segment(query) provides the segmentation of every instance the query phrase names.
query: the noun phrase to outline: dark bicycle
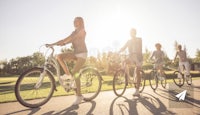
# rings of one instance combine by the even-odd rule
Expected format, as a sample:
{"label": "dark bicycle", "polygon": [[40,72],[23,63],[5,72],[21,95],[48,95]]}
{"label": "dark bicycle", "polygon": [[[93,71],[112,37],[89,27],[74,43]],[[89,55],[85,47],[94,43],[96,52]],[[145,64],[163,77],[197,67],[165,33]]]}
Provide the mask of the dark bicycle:
{"label": "dark bicycle", "polygon": [[166,88],[167,81],[166,78],[166,74],[164,73],[162,73],[156,69],[155,64],[154,62],[153,65],[153,69],[150,71],[149,80],[150,85],[153,90],[156,90],[158,86],[159,80],[163,88]]}
{"label": "dark bicycle", "polygon": [[183,87],[185,80],[187,84],[190,85],[192,84],[192,78],[191,74],[187,75],[186,72],[184,64],[183,66],[183,71],[179,70],[181,69],[175,71],[173,74],[174,74],[173,80],[176,85],[180,87],[182,87],[182,85]]}

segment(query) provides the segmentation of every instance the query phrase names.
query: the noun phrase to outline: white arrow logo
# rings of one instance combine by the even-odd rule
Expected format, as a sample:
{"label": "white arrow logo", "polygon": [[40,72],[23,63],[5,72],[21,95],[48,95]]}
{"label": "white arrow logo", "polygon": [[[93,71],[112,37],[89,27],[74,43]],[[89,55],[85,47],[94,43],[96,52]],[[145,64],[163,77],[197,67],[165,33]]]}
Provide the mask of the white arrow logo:
{"label": "white arrow logo", "polygon": [[184,91],[176,95],[177,98],[179,98],[179,100],[185,100],[185,98],[187,90],[184,90]]}

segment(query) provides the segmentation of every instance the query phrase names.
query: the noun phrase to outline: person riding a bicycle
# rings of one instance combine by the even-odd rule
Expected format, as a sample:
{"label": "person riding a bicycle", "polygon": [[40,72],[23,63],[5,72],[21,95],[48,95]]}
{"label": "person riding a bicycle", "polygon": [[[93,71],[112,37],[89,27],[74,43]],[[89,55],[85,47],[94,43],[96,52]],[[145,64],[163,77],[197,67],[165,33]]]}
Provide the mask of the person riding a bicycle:
{"label": "person riding a bicycle", "polygon": [[156,43],[155,46],[156,50],[154,51],[153,52],[149,59],[154,61],[154,65],[156,70],[160,71],[161,75],[161,77],[164,73],[163,69],[164,59],[164,55],[165,55],[163,51],[161,50],[162,46],[160,43]]}
{"label": "person riding a bicycle", "polygon": [[[136,66],[135,70],[134,70],[136,80],[136,89],[134,94],[132,95],[136,96],[140,95],[139,92],[140,94],[139,90],[141,78],[140,70],[142,69],[142,43],[141,39],[136,37],[136,29],[132,28],[130,32],[131,37],[132,38],[128,40],[124,46],[120,49],[119,53],[124,51],[127,47],[128,48],[129,54],[129,60],[131,64],[135,64]],[[129,69],[127,66],[126,71],[129,71]]]}
{"label": "person riding a bicycle", "polygon": [[[85,41],[86,32],[85,31],[84,25],[84,21],[82,17],[76,17],[74,20],[74,24],[75,30],[67,37],[54,43],[50,44],[46,44],[47,47],[51,47],[55,45],[62,46],[66,44],[72,43],[73,49],[74,47],[74,52],[72,53],[62,53],[58,55],[57,54],[57,59],[59,63],[63,69],[65,73],[61,78],[63,80],[63,84],[64,83],[69,80],[72,81],[72,79],[75,79],[76,84],[74,85],[77,85],[73,87],[75,87],[76,95],[76,99],[73,105],[76,105],[80,103],[83,99],[84,98],[81,93],[80,88],[80,78],[78,78],[78,75],[79,71],[84,64],[86,60],[87,56],[87,49]],[[68,68],[66,64],[65,65],[65,61],[69,61],[67,60],[76,60],[76,63],[71,73],[70,73]]]}
{"label": "person riding a bicycle", "polygon": [[184,68],[186,71],[186,76],[190,76],[190,66],[189,62],[187,58],[187,54],[185,50],[182,50],[182,46],[180,45],[177,46],[178,50],[175,55],[173,62],[175,61],[178,56],[179,60],[179,66],[178,70],[181,72],[183,72]]}

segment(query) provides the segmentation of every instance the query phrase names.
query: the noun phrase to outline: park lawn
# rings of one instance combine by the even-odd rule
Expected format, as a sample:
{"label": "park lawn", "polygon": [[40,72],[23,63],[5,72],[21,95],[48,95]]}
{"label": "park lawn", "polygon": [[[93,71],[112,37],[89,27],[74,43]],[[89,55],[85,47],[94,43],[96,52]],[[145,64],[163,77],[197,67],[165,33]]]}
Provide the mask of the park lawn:
{"label": "park lawn", "polygon": [[[15,84],[17,80],[18,76],[15,76],[11,77],[0,77],[0,103],[11,102],[16,101],[16,98],[14,92]],[[114,89],[112,88],[112,84],[113,76],[108,76],[109,75],[105,76],[102,76],[103,79],[102,84],[101,91],[106,91]],[[54,96],[62,96],[71,95],[75,93],[73,91],[67,92],[69,93],[65,92],[64,88],[63,88],[59,85],[56,87],[57,91],[54,91],[53,97]],[[168,83],[173,82],[172,78],[167,80]],[[149,81],[147,79],[146,84],[147,85],[149,85]],[[134,87],[130,85],[129,84],[128,88]],[[199,77],[197,78],[193,78],[193,80],[198,79],[199,79]]]}

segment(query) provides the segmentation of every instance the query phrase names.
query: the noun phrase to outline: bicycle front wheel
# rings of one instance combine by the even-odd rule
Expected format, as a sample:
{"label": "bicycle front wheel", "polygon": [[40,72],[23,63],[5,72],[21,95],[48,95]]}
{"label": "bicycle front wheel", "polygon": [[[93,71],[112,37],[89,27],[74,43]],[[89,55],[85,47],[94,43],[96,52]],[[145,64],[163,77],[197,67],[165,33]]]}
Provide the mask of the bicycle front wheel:
{"label": "bicycle front wheel", "polygon": [[183,74],[178,71],[175,71],[174,74],[173,80],[176,85],[180,87],[184,85],[184,79],[185,81]]}
{"label": "bicycle front wheel", "polygon": [[[142,93],[145,87],[145,81],[146,83],[145,75],[144,71],[140,70],[141,80],[140,81],[139,88],[139,92]],[[136,87],[136,85],[138,84],[134,83],[135,89]]]}
{"label": "bicycle front wheel", "polygon": [[85,69],[81,72],[79,77],[80,77],[81,93],[84,97],[85,102],[86,101],[90,101],[94,99],[99,93],[101,89],[102,83],[102,78],[100,74],[96,69],[91,68],[87,68]]}
{"label": "bicycle front wheel", "polygon": [[164,73],[161,77],[161,84],[163,88],[166,88],[167,81],[166,78],[166,74]]}
{"label": "bicycle front wheel", "polygon": [[54,79],[50,73],[46,71],[43,71],[43,68],[33,68],[29,70],[28,70],[21,75],[20,76],[17,81],[15,85],[15,95],[19,103],[26,107],[35,108],[43,105],[47,102],[49,101],[49,100],[52,96],[55,88],[54,84],[55,80]]}
{"label": "bicycle front wheel", "polygon": [[153,90],[156,90],[158,86],[158,82],[157,73],[153,71],[151,71],[149,77],[149,81],[150,85]]}
{"label": "bicycle front wheel", "polygon": [[113,78],[113,89],[114,93],[118,96],[122,96],[124,93],[126,89],[127,83],[127,79],[126,74],[124,70],[120,70],[116,71],[116,72]]}

